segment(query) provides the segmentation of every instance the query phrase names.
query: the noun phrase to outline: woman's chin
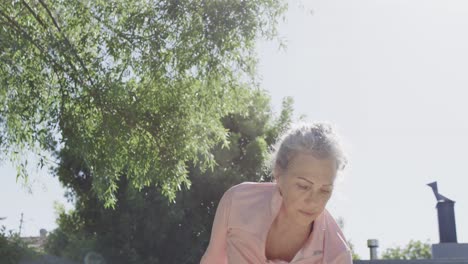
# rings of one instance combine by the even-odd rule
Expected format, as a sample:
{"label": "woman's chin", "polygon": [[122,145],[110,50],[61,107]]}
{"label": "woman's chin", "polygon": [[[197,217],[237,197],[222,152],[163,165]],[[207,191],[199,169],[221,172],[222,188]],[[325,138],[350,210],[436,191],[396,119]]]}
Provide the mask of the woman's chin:
{"label": "woman's chin", "polygon": [[302,226],[307,226],[311,224],[316,218],[316,215],[314,214],[307,214],[299,211],[296,218],[296,222]]}

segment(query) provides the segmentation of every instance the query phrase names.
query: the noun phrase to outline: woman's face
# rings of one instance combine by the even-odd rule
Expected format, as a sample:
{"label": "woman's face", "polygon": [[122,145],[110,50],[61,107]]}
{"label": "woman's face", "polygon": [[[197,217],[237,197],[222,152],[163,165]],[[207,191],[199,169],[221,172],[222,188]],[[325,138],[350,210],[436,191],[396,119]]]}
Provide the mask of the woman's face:
{"label": "woman's face", "polygon": [[288,218],[290,217],[303,226],[308,225],[317,218],[324,209],[331,196],[333,190],[333,186],[337,171],[335,159],[316,159],[313,155],[300,153],[293,157],[289,164],[287,169],[275,168],[274,174],[282,194],[284,209]]}

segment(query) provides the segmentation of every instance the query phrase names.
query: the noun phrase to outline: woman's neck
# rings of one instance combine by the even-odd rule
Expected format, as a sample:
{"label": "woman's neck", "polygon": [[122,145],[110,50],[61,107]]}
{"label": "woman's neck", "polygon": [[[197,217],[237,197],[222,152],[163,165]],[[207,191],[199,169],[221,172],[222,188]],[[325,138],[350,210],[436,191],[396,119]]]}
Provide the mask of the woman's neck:
{"label": "woman's neck", "polygon": [[267,237],[265,254],[268,259],[279,259],[290,262],[307,241],[310,235],[310,227],[300,225],[290,216],[288,216],[284,210],[280,210],[280,211],[274,220],[271,226]]}
{"label": "woman's neck", "polygon": [[306,235],[306,237],[308,237],[311,231],[312,223],[306,226],[300,225],[295,221],[294,217],[287,214],[287,212],[283,206],[282,206],[278,214],[273,223],[273,227],[280,233],[287,233],[291,235],[293,234],[300,235]]}

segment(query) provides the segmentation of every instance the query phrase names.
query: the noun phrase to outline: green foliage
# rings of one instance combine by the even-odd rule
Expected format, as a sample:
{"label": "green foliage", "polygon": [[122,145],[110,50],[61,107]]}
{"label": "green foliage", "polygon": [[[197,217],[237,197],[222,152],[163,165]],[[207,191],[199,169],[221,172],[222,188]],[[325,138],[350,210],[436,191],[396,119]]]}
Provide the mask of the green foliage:
{"label": "green foliage", "polygon": [[431,251],[431,245],[429,241],[424,242],[411,240],[404,248],[399,247],[391,248],[386,249],[382,255],[382,259],[399,259],[403,260],[422,259],[431,259],[432,256]]}
{"label": "green foliage", "polygon": [[244,89],[254,84],[256,58],[254,45],[258,37],[274,37],[277,20],[287,7],[283,0],[227,0],[213,1],[171,0],[157,1],[135,0],[130,1],[116,0],[14,0],[0,3],[0,150],[7,157],[19,164],[18,175],[26,177],[24,152],[31,150],[40,155],[39,166],[43,166],[48,152],[62,149],[63,145],[76,154],[93,174],[92,186],[99,198],[106,201],[106,206],[115,206],[118,184],[123,170],[130,183],[137,189],[157,185],[164,196],[174,200],[178,190],[189,186],[188,165],[192,164],[203,169],[212,168],[215,163],[211,150],[219,144],[228,144],[221,118],[235,110],[244,115],[248,113]]}
{"label": "green foliage", "polygon": [[349,239],[348,241],[347,241],[351,251],[353,261],[354,260],[359,260],[361,259],[359,255],[355,252],[354,245]]}
{"label": "green foliage", "polygon": [[25,259],[33,259],[38,257],[39,253],[36,252],[28,247],[28,246],[25,242],[21,240],[18,234],[11,231],[7,233],[5,228],[3,225],[0,229],[0,259],[2,264],[14,264],[19,263],[20,260]]}
{"label": "green foliage", "polygon": [[75,234],[65,233],[60,227],[49,234],[44,248],[46,252],[52,255],[60,256],[66,259],[80,260],[81,261],[85,258],[88,253],[93,252],[94,248],[96,248],[96,243],[95,239]]}
{"label": "green foliage", "polygon": [[[105,209],[92,189],[93,175],[82,160],[66,147],[60,153],[60,166],[56,172],[59,179],[69,190],[68,198],[75,202],[75,210],[68,213],[62,212],[58,221],[59,229],[50,234],[49,245],[45,248],[53,254],[81,261],[87,252],[92,251],[102,254],[108,263],[142,264],[157,263],[171,264],[198,263],[208,243],[215,211],[222,194],[233,185],[246,181],[259,181],[271,179],[264,167],[269,149],[281,132],[289,126],[291,119],[281,117],[292,116],[292,107],[283,108],[279,118],[275,119],[270,109],[268,96],[261,92],[249,92],[248,97],[248,112],[244,114],[234,113],[226,115],[221,121],[224,127],[229,133],[229,145],[218,144],[212,152],[217,165],[211,170],[203,170],[196,166],[189,167],[189,178],[192,183],[191,189],[183,188],[176,196],[174,204],[162,195],[159,187],[146,187],[141,190],[134,188],[129,182],[124,170],[118,182],[116,209]],[[80,241],[88,241],[79,246]],[[284,101],[293,104],[290,99]]]}
{"label": "green foliage", "polygon": [[7,263],[18,263],[21,257],[21,252],[22,248],[14,242],[10,241],[5,233],[5,229],[3,226],[0,233],[0,259],[4,260]]}

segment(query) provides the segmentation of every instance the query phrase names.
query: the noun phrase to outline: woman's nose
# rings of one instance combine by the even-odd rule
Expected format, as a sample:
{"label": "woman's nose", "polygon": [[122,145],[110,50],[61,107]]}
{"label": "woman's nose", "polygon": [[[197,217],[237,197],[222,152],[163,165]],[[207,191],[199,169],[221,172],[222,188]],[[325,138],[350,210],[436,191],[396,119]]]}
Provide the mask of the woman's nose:
{"label": "woman's nose", "polygon": [[317,197],[318,192],[314,190],[311,190],[307,195],[306,193],[305,202],[308,204],[314,203],[318,202],[318,197]]}

